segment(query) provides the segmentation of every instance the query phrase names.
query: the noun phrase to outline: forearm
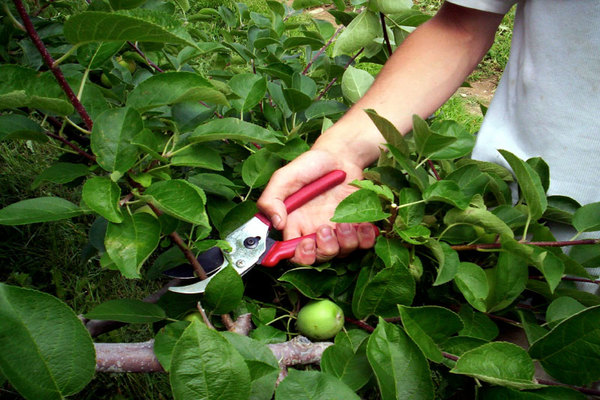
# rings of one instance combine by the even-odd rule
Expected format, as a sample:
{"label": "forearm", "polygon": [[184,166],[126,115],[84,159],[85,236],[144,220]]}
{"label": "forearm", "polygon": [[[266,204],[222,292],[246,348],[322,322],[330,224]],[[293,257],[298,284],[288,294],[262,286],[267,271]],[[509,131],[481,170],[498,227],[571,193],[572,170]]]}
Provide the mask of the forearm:
{"label": "forearm", "polygon": [[502,17],[496,14],[484,13],[455,6],[444,6],[436,16],[413,32],[394,53],[388,61],[367,93],[333,126],[322,135],[315,144],[314,148],[332,150],[361,167],[365,167],[371,163],[379,156],[380,146],[385,141],[367,115],[363,110],[371,108],[392,122],[402,133],[406,133],[412,129],[412,115],[417,114],[423,117],[429,116],[443,104],[457,89],[476,66],[492,44],[495,31]]}

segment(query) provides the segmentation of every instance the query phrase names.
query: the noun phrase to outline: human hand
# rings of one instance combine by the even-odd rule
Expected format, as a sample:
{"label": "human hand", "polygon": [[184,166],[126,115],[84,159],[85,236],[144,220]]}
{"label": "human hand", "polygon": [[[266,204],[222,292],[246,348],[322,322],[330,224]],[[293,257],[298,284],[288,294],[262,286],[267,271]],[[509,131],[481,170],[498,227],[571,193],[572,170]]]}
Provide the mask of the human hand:
{"label": "human hand", "polygon": [[[316,232],[316,240],[306,239],[300,242],[291,261],[304,264],[312,264],[316,261],[322,262],[337,256],[344,256],[359,248],[370,248],[375,244],[375,228],[369,223],[355,225],[342,223],[336,225],[330,221],[339,202],[357,189],[347,184],[356,179],[362,179],[362,168],[352,163],[341,160],[331,152],[313,149],[305,153],[292,162],[275,172],[258,201],[257,206],[271,221],[274,228],[282,230],[284,241]],[[346,181],[312,200],[288,215],[283,201],[290,195],[329,172],[338,169],[346,172]]]}

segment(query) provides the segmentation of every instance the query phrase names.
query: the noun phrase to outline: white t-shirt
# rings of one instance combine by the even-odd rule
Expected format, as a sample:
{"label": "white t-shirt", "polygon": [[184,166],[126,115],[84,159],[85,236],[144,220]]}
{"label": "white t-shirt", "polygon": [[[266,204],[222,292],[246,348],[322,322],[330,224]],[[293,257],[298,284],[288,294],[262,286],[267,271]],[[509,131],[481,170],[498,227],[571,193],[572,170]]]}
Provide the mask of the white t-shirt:
{"label": "white t-shirt", "polygon": [[495,162],[508,166],[496,149],[506,149],[525,160],[531,157],[541,157],[549,164],[551,177],[548,194],[569,196],[584,204],[600,201],[600,0],[448,0],[458,5],[496,13],[505,13],[517,2],[511,52],[508,63],[482,125],[472,157],[476,159]]}

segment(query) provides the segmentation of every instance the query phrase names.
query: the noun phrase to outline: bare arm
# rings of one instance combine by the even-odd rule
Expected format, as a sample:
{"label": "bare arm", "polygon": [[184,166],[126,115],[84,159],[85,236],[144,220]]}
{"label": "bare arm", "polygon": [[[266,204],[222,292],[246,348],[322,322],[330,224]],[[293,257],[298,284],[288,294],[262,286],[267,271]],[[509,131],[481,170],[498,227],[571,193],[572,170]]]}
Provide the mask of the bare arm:
{"label": "bare arm", "polygon": [[356,161],[361,167],[365,167],[374,161],[379,155],[379,144],[385,142],[363,110],[371,108],[391,121],[401,132],[406,133],[412,129],[412,115],[417,114],[424,118],[432,114],[454,93],[483,57],[492,44],[496,30],[502,19],[502,15],[470,9],[446,3],[434,17],[414,31],[393,54],[381,71],[370,89],[337,123],[321,136],[314,146],[315,149],[328,149]]}
{"label": "bare arm", "polygon": [[370,89],[337,123],[321,135],[310,150],[274,174],[258,202],[258,206],[271,220],[277,229],[284,229],[284,235],[286,239],[317,232],[316,248],[313,240],[305,240],[297,247],[294,261],[310,264],[316,260],[325,260],[337,255],[344,255],[357,248],[372,247],[376,236],[368,224],[356,229],[345,224],[340,224],[335,235],[329,225],[337,204],[355,189],[347,185],[342,185],[313,200],[287,217],[283,201],[287,196],[333,169],[341,169],[347,172],[347,182],[362,178],[362,170],[378,158],[381,144],[386,142],[363,110],[371,108],[394,123],[401,132],[406,133],[412,129],[412,114],[428,117],[443,104],[457,89],[485,54],[491,45],[502,15],[478,11],[447,3],[443,5],[436,16],[415,30],[401,45],[387,62]]}

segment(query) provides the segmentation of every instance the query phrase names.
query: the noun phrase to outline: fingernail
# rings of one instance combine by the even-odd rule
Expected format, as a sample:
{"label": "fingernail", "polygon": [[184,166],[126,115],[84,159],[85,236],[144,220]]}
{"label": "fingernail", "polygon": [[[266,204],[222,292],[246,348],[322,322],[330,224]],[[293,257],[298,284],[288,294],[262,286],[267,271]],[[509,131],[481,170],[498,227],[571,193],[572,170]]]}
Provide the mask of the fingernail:
{"label": "fingernail", "polygon": [[302,252],[306,254],[311,254],[313,253],[315,249],[315,245],[314,241],[310,240],[312,241],[307,241],[307,242],[302,244]]}
{"label": "fingernail", "polygon": [[278,214],[274,214],[271,218],[271,220],[273,227],[278,228],[281,222],[281,218]]}
{"label": "fingernail", "polygon": [[320,237],[325,240],[327,240],[333,237],[333,233],[332,228],[328,226],[325,226],[319,229]]}
{"label": "fingernail", "polygon": [[352,228],[351,224],[345,223],[341,223],[337,225],[337,229],[341,234],[346,235],[350,234],[352,232]]}
{"label": "fingernail", "polygon": [[359,228],[361,234],[366,235],[370,235],[372,232],[372,227],[369,225],[361,225]]}

